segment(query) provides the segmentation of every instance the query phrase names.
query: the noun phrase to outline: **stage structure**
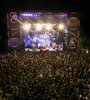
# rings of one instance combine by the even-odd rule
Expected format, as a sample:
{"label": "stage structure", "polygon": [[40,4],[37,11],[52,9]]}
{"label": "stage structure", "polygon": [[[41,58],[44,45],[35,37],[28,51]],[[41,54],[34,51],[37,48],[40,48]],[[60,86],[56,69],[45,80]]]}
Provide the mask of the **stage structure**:
{"label": "stage structure", "polygon": [[28,12],[18,11],[20,12],[8,12],[7,15],[7,19],[8,37],[8,46],[12,48],[19,47],[24,43],[25,44],[25,48],[28,48],[32,50],[38,49],[41,50],[41,49],[46,50],[55,50],[57,49],[61,51],[65,48],[74,49],[76,49],[79,45],[79,30],[80,22],[78,18],[77,13],[72,13],[58,12],[30,12],[32,11]]}

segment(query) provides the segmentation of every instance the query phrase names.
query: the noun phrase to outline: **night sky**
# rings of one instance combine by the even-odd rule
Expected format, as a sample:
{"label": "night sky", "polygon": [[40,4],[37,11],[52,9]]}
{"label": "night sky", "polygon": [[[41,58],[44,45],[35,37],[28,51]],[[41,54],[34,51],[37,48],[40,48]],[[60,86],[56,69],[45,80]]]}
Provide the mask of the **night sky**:
{"label": "night sky", "polygon": [[70,0],[72,1],[68,0],[4,0],[0,1],[0,7],[1,5],[0,12],[0,18],[1,16],[0,25],[1,28],[0,33],[1,34],[3,39],[6,39],[6,35],[7,35],[5,30],[2,30],[6,28],[5,27],[4,25],[6,24],[4,18],[5,17],[4,13],[8,11],[12,11],[25,10],[35,10],[50,11],[61,11],[65,12],[63,11],[67,12],[65,11],[70,12],[77,12],[80,16],[79,15],[80,23],[80,32],[81,36],[86,37],[89,41],[90,39],[90,34],[89,30],[90,24],[89,26],[90,22],[90,0]]}

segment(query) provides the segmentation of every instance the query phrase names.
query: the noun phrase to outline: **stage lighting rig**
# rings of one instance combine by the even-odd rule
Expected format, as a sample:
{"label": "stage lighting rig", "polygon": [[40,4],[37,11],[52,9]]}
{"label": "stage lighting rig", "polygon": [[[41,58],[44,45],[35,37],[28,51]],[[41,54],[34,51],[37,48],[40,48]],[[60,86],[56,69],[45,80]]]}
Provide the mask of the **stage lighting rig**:
{"label": "stage lighting rig", "polygon": [[42,24],[36,24],[36,28],[38,31],[42,30],[43,26],[42,28]]}
{"label": "stage lighting rig", "polygon": [[46,30],[51,30],[52,29],[52,25],[50,24],[46,24]]}
{"label": "stage lighting rig", "polygon": [[63,24],[59,24],[58,27],[59,30],[63,30],[64,29],[64,25]]}
{"label": "stage lighting rig", "polygon": [[89,52],[88,48],[86,51],[86,54],[90,53]]}
{"label": "stage lighting rig", "polygon": [[28,32],[28,30],[29,32],[31,28],[31,24],[30,23],[26,23],[24,24],[23,25],[23,29]]}

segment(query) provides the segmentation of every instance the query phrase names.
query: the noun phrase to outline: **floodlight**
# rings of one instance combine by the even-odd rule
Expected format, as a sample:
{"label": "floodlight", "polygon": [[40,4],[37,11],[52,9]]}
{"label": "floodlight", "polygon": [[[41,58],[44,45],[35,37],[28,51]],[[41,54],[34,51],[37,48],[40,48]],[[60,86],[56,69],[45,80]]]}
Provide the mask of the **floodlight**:
{"label": "floodlight", "polygon": [[23,29],[26,31],[29,31],[31,28],[31,24],[27,23],[23,25]]}
{"label": "floodlight", "polygon": [[36,27],[37,30],[42,30],[42,25],[41,24],[37,24]]}
{"label": "floodlight", "polygon": [[61,24],[57,27],[61,30],[65,29],[64,28],[64,25],[62,24]]}
{"label": "floodlight", "polygon": [[47,24],[46,27],[47,30],[51,30],[52,29],[52,25],[51,24]]}

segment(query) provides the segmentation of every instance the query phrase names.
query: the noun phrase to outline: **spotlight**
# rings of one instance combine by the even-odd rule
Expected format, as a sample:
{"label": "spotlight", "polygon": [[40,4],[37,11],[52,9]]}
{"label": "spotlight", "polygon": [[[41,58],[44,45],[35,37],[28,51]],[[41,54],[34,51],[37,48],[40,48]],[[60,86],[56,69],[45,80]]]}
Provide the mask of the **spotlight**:
{"label": "spotlight", "polygon": [[37,30],[42,30],[42,25],[41,24],[37,24],[36,27]]}
{"label": "spotlight", "polygon": [[89,52],[87,49],[86,51],[87,55]]}
{"label": "spotlight", "polygon": [[57,27],[61,30],[65,29],[64,28],[64,25],[62,24],[61,24]]}
{"label": "spotlight", "polygon": [[52,29],[52,25],[51,24],[47,24],[46,27],[47,30],[51,30]]}
{"label": "spotlight", "polygon": [[31,28],[31,24],[26,23],[26,24],[23,25],[23,28],[25,31],[29,31]]}

